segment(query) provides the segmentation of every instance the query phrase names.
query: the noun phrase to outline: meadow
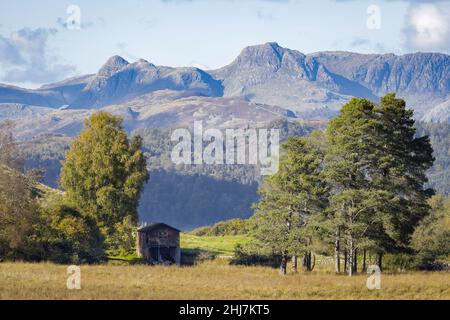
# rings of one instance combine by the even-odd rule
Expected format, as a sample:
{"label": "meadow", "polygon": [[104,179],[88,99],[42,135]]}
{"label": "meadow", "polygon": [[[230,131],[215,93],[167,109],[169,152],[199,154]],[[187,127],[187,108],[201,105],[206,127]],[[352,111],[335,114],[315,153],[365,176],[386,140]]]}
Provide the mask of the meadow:
{"label": "meadow", "polygon": [[0,263],[0,299],[322,299],[450,299],[450,274],[445,272],[392,274],[382,274],[380,290],[369,290],[366,286],[367,275],[363,274],[352,277],[338,276],[331,273],[321,272],[290,274],[286,276],[280,276],[276,269],[265,267],[247,267],[207,262],[195,266],[181,267],[169,266],[147,266],[143,265],[123,266],[101,265],[81,266],[81,290],[68,290],[66,286],[67,276],[67,266],[42,263],[37,264],[23,263]]}
{"label": "meadow", "polygon": [[47,263],[38,263],[6,262],[0,263],[0,299],[222,299],[408,299],[450,299],[450,272],[438,272],[384,273],[381,276],[381,290],[369,290],[366,285],[368,274],[359,274],[351,278],[344,275],[334,275],[331,264],[319,263],[313,272],[301,272],[284,276],[279,275],[278,270],[270,267],[230,265],[227,260],[235,244],[245,241],[245,237],[199,237],[182,234],[182,248],[184,252],[209,252],[217,258],[210,260],[203,260],[193,265],[179,267],[171,266],[123,265],[104,264],[100,265],[81,265],[81,290],[68,290],[66,285],[67,277],[67,266]]}

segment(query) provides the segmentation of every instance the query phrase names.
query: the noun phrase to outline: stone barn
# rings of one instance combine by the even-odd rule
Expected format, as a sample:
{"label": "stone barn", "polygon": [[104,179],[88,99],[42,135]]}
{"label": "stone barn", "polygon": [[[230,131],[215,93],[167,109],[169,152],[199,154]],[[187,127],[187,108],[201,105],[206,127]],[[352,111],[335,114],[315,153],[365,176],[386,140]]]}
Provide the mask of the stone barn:
{"label": "stone barn", "polygon": [[163,223],[152,223],[139,228],[137,232],[137,252],[138,256],[143,258],[150,263],[155,264],[175,264],[179,265],[181,256],[180,247],[180,230]]}

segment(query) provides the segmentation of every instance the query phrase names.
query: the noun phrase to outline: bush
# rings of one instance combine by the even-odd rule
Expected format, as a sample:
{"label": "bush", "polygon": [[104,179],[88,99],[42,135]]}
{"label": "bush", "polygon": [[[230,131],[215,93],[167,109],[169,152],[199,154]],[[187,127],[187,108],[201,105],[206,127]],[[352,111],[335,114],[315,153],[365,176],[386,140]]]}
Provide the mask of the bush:
{"label": "bush", "polygon": [[408,254],[400,253],[398,254],[388,254],[384,255],[383,260],[383,269],[389,271],[403,271],[414,270],[418,268],[418,264],[417,257],[412,254]]}
{"label": "bush", "polygon": [[81,213],[66,203],[60,198],[42,206],[40,212],[40,220],[36,226],[33,234],[29,239],[29,246],[28,259],[38,261],[49,261],[57,263],[93,263],[105,260],[104,239],[96,225],[95,221]]}
{"label": "bush", "polygon": [[237,265],[242,265],[253,266],[258,265],[262,266],[279,267],[281,260],[281,255],[267,254],[259,252],[250,244],[245,246],[239,245],[236,246],[234,256],[230,264]]}
{"label": "bush", "polygon": [[441,195],[436,195],[430,201],[431,209],[431,214],[423,219],[413,234],[411,243],[417,254],[417,264],[420,269],[437,269],[444,268],[448,263],[450,255],[450,198],[445,198]]}

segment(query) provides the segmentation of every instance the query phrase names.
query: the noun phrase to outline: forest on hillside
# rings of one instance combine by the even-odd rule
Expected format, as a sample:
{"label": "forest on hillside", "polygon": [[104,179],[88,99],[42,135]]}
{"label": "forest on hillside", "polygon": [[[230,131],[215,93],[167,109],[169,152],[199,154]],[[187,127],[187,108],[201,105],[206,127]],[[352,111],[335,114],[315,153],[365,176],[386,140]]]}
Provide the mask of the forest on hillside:
{"label": "forest on hillside", "polygon": [[[171,147],[170,136],[171,128],[165,129],[141,129],[132,133],[141,135],[150,173],[150,179],[144,190],[139,209],[140,219],[144,221],[163,221],[183,229],[190,229],[228,219],[235,218],[248,218],[252,213],[252,203],[258,198],[257,189],[262,181],[257,169],[251,166],[223,166],[198,165],[174,167],[170,160],[170,153]],[[71,144],[72,138],[62,135],[44,135],[22,143],[22,149],[26,168],[42,168],[44,173],[43,183],[54,188],[58,188],[59,174],[61,166],[60,162]],[[430,186],[438,192],[446,195],[450,194],[450,123],[428,123],[416,122],[417,136],[428,135],[433,146],[435,161],[433,167],[427,171]],[[319,123],[301,123],[293,121],[280,120],[272,123],[269,127],[281,129],[281,140],[286,140],[290,136],[306,136],[316,129],[324,129],[325,124]]]}

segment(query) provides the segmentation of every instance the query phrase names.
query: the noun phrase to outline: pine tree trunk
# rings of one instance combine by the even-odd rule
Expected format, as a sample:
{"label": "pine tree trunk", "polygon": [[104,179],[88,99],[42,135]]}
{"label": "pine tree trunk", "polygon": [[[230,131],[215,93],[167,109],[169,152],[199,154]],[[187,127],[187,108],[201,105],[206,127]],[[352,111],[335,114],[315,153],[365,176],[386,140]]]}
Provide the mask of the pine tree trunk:
{"label": "pine tree trunk", "polygon": [[353,267],[353,271],[356,275],[357,271],[357,248],[355,248],[354,251],[354,260]]}
{"label": "pine tree trunk", "polygon": [[338,275],[340,272],[340,233],[339,226],[336,230],[335,235],[335,271]]}
{"label": "pine tree trunk", "polygon": [[311,253],[312,252],[308,251],[308,258],[307,271],[311,271]]}
{"label": "pine tree trunk", "polygon": [[305,271],[307,270],[308,260],[308,254],[309,253],[305,252],[303,257],[302,264],[303,270]]}
{"label": "pine tree trunk", "polygon": [[380,270],[381,272],[382,270],[382,259],[383,255],[384,254],[380,253],[378,255],[378,260],[377,264]]}
{"label": "pine tree trunk", "polygon": [[[302,262],[303,270],[306,271],[312,271],[313,269],[312,259],[312,255],[311,251],[306,251],[303,258],[303,264]],[[314,265],[315,263],[315,256],[314,258]]]}
{"label": "pine tree trunk", "polygon": [[288,255],[284,254],[282,256],[280,268],[280,274],[282,275],[286,275],[287,271],[287,256]]}
{"label": "pine tree trunk", "polygon": [[348,263],[348,259],[347,250],[345,247],[344,252],[344,272],[347,273],[348,269],[347,267]]}
{"label": "pine tree trunk", "polygon": [[363,249],[363,262],[362,271],[364,274],[367,270],[366,261],[366,249]]}
{"label": "pine tree trunk", "polygon": [[298,258],[295,254],[292,258],[292,271],[293,273],[297,273],[298,271]]}

